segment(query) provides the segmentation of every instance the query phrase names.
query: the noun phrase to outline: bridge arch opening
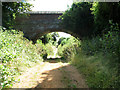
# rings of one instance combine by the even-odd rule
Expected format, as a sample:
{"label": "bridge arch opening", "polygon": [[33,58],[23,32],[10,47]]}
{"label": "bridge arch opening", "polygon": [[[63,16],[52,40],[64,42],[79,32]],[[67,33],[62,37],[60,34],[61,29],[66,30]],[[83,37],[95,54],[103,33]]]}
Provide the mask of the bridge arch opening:
{"label": "bridge arch opening", "polygon": [[37,43],[36,42],[39,38],[43,36],[51,33],[52,34],[53,33],[57,33],[61,35],[59,35],[61,38],[63,34],[63,37],[66,37],[66,35],[73,36],[73,37],[81,39],[81,37],[77,34],[67,30],[46,30],[46,32],[40,32],[36,33],[36,34],[33,38],[29,38],[29,37],[25,35],[26,39],[27,37],[28,39],[33,41],[33,43]]}
{"label": "bridge arch opening", "polygon": [[36,43],[35,41],[36,44],[43,43],[45,46],[47,50],[47,52],[45,56],[44,57],[43,56],[44,60],[49,60],[54,59],[52,60],[61,59],[66,59],[66,57],[71,56],[70,55],[69,53],[68,56],[66,55],[68,54],[64,55],[66,53],[65,50],[68,50],[68,52],[71,53],[71,51],[69,51],[69,48],[74,48],[72,49],[71,50],[75,49],[74,50],[78,48],[80,43],[80,39],[75,37],[72,35],[68,33],[62,32],[51,32],[49,33],[43,34],[41,37],[41,35],[38,37],[37,38]]}
{"label": "bridge arch opening", "polygon": [[31,40],[35,43],[36,41],[39,37],[44,35],[48,33],[55,32],[63,32],[68,33],[75,37],[81,37],[73,32],[70,31],[72,30],[68,30],[64,29],[64,28],[61,24],[61,20],[57,18],[60,18],[58,17],[62,15],[64,11],[33,11],[31,12],[26,12],[30,15],[26,16],[18,16],[16,19],[16,25],[14,27],[19,30],[22,30],[24,32],[24,36],[30,40]]}

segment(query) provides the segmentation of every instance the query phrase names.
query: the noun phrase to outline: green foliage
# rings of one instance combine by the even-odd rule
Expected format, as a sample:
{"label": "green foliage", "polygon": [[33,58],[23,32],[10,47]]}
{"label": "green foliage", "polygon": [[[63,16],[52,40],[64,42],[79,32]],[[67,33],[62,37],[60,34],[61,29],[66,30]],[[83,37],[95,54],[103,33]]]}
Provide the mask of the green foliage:
{"label": "green foliage", "polygon": [[101,40],[100,42],[101,38],[99,36],[97,37],[95,37],[91,39],[90,40],[86,38],[87,39],[83,39],[81,43],[83,44],[81,44],[82,52],[83,52],[87,55],[93,55],[98,52],[100,51],[101,47]]}
{"label": "green foliage", "polygon": [[74,55],[75,54],[78,52],[77,46],[78,48],[80,45],[80,44],[79,40],[74,37],[71,36],[69,39],[64,39],[58,47],[58,55],[59,55],[65,59],[65,60],[70,61],[71,59]]}
{"label": "green foliage", "polygon": [[3,89],[1,88],[6,88],[12,86],[13,81],[14,83],[14,78],[15,76],[20,74],[26,70],[26,69],[31,67],[37,63],[41,62],[42,61],[44,60],[42,59],[47,59],[47,55],[51,55],[55,54],[53,52],[52,44],[50,43],[44,45],[40,39],[39,40],[38,39],[36,44],[32,44],[32,41],[30,41],[23,37],[23,33],[21,32],[19,32],[15,30],[9,30],[9,31],[5,29],[4,28],[4,32],[1,27],[0,30],[0,37],[1,35],[0,40],[0,88]]}
{"label": "green foliage", "polygon": [[107,34],[105,33],[104,32],[102,43],[103,44],[102,48],[104,48],[105,53],[109,52],[110,53],[114,55],[112,56],[118,57],[119,55],[119,51],[120,53],[119,48],[119,37],[120,39],[119,33],[120,35],[118,24],[116,23],[112,23],[110,20],[110,23],[111,25]]}
{"label": "green foliage", "polygon": [[[120,88],[119,84],[120,82],[119,67],[120,41],[119,43],[120,37],[120,28],[119,30],[120,22],[120,18],[119,20],[120,12],[120,3],[109,3],[103,2],[105,3],[100,2],[96,2],[92,4],[92,9],[90,3],[77,3],[72,5],[72,8],[71,8],[64,13],[62,17],[61,16],[63,26],[67,29],[72,31],[74,34],[75,32],[78,34],[82,37],[85,36],[81,41],[81,45],[73,50],[74,48],[73,42],[63,38],[59,41],[60,44],[58,48],[58,54],[62,56],[66,59],[68,59],[72,62],[71,63],[75,65],[82,74],[86,77],[86,81],[89,87],[92,88]],[[92,31],[92,26],[88,26],[92,24],[94,28]],[[94,18],[91,14],[91,12],[94,16]],[[91,37],[90,39],[89,37],[89,33]],[[88,10],[90,9],[91,11]],[[91,28],[86,28],[89,27]],[[94,34],[96,35],[91,35]],[[82,30],[83,28],[83,32]]]}
{"label": "green foliage", "polygon": [[60,18],[62,21],[62,23],[61,23],[65,29],[70,30],[72,32],[77,34],[81,37],[87,37],[92,35],[93,34],[97,35],[101,35],[103,31],[106,32],[110,30],[108,29],[110,26],[108,21],[111,20],[113,20],[113,23],[118,23],[120,28],[120,18],[119,20],[120,12],[119,14],[120,10],[120,3],[118,2],[96,2],[92,3],[84,2],[80,2],[78,3],[73,3],[72,8],[71,8],[64,13]]}
{"label": "green foliage", "polygon": [[[120,22],[119,18],[120,14],[120,3],[104,3],[98,2],[100,3],[93,3],[93,7],[91,3],[74,3],[71,8],[64,13],[60,18],[65,29],[70,30],[72,31],[70,32],[76,33],[83,37],[81,41],[73,37],[67,38],[61,38],[58,43],[58,55],[69,61],[77,67],[82,74],[86,77],[86,81],[89,87],[92,88],[120,88],[119,84],[120,82],[120,76],[118,72],[119,67],[119,63],[120,43],[119,41],[120,37],[120,32],[119,28]],[[19,74],[26,68],[31,66],[40,61],[47,58],[47,56],[53,54],[53,49],[51,45],[55,45],[57,35],[56,33],[44,35],[41,40],[37,40],[37,43],[33,46],[32,42],[27,40],[28,39],[23,38],[23,34],[24,33],[13,30],[9,31],[4,30],[4,31],[0,28],[0,62],[0,76],[1,74],[0,81],[1,86],[0,88],[4,88],[13,85],[11,84],[14,80],[14,75]],[[7,27],[7,28],[11,28],[13,27],[8,27],[13,25],[14,20],[19,13],[22,12],[29,10],[30,4],[20,3],[14,2],[16,3],[3,3],[3,15],[4,13],[3,20],[3,25]],[[87,37],[92,36],[93,32],[97,35],[90,38]],[[94,25],[94,30],[93,28]]]}
{"label": "green foliage", "polygon": [[[102,36],[94,36],[91,38],[87,38],[87,37],[82,39],[80,43],[80,41],[73,41],[76,39],[62,39],[61,43],[58,47],[58,54],[65,58],[66,59],[67,59],[72,62],[71,63],[77,67],[80,72],[81,73],[85,76],[86,80],[87,83],[90,88],[120,88],[119,83],[120,83],[119,66],[119,61],[120,55],[119,57],[120,51],[120,43],[119,41],[120,37],[119,28],[117,23],[113,23],[110,19],[109,21],[110,27],[106,29],[109,29],[109,31],[105,32],[103,32]],[[75,45],[78,45],[76,48]],[[79,43],[81,44],[78,44]]]}
{"label": "green foliage", "polygon": [[28,15],[23,12],[31,11],[30,10],[30,8],[32,5],[28,3],[20,2],[3,2],[2,5],[2,15],[3,23],[2,21],[3,27],[9,28],[9,29],[13,28],[13,26],[15,23],[15,18],[21,14],[19,13],[24,13],[24,15]]}
{"label": "green foliage", "polygon": [[68,39],[71,39],[69,38],[61,37],[58,42],[58,45],[62,44],[60,45],[62,46],[67,43]]}
{"label": "green foliage", "polygon": [[118,61],[120,51],[119,40],[120,36],[119,38],[119,31],[118,24],[113,23],[110,21],[111,26],[110,27],[108,32],[107,33],[103,33],[102,37],[99,36],[95,37],[91,38],[93,39],[84,39],[81,45],[82,51],[87,55],[93,55],[99,52],[104,52],[104,53],[107,57],[107,53],[108,55],[110,54],[111,56],[110,57],[115,59],[111,60],[113,59],[110,59],[112,63],[113,62],[115,61],[116,64]]}
{"label": "green foliage", "polygon": [[52,44],[50,43],[44,45],[42,42],[42,40],[38,39],[36,44],[38,52],[39,53],[42,58],[43,56],[43,59],[47,59],[47,56],[55,54],[53,52]]}
{"label": "green foliage", "polygon": [[53,48],[52,46],[54,46],[50,43],[49,43],[45,45],[48,56],[50,55],[54,55]]}
{"label": "green foliage", "polygon": [[70,9],[66,11],[65,12],[60,18],[62,21],[62,23],[61,23],[65,29],[70,30],[70,31],[79,35],[82,37],[86,36],[90,36],[93,30],[92,28],[93,26],[93,15],[91,14],[91,10],[89,9],[93,6],[91,5],[93,4],[85,2],[81,2],[79,3],[74,3]]}
{"label": "green foliage", "polygon": [[103,32],[110,30],[105,28],[108,27],[110,27],[109,24],[108,20],[109,22],[109,20],[113,20],[113,23],[118,23],[120,26],[120,18],[119,20],[120,12],[119,14],[120,10],[120,3],[118,2],[111,2],[113,3],[109,2],[98,2],[96,3],[97,2],[93,3],[93,5],[91,9],[92,11],[92,13],[94,16],[95,29],[94,30],[96,31],[93,31],[97,34],[101,34],[102,31],[105,31]]}
{"label": "green foliage", "polygon": [[120,81],[119,83],[120,76],[118,71],[119,65],[119,61],[120,55],[119,57],[120,49],[120,45],[119,38],[120,38],[119,34],[119,30],[118,25],[113,23],[110,21],[111,26],[110,27],[108,32],[107,33],[103,33],[102,37],[98,36],[91,39],[85,39],[81,41],[81,51],[79,51],[79,54],[75,55],[76,56],[72,58],[74,59],[71,59],[73,64],[77,66],[77,67],[85,76],[87,80],[88,86],[92,88],[120,88],[119,85]]}
{"label": "green foliage", "polygon": [[43,59],[46,59],[48,54],[47,53],[45,45],[44,45],[40,39],[38,39],[36,45],[38,52],[39,53],[42,58],[43,56]]}
{"label": "green foliage", "polygon": [[[12,86],[12,82],[14,81],[14,76],[18,75],[19,74],[20,74],[26,70],[26,68],[28,68],[43,60],[41,56],[40,56],[42,52],[39,52],[40,48],[41,49],[45,50],[44,49],[43,47],[39,47],[39,45],[37,48],[37,44],[35,45],[33,45],[31,41],[28,40],[23,37],[23,34],[24,33],[20,32],[13,30],[9,31],[5,30],[3,31],[0,27],[0,37],[1,35],[0,40],[0,88],[4,88],[7,87]],[[43,45],[42,42],[41,45]]]}
{"label": "green foliage", "polygon": [[[0,81],[1,87],[0,88],[2,88],[6,86],[12,86],[11,82],[14,81],[14,77],[12,76],[16,73],[15,72],[11,70],[7,67],[3,65],[0,64],[0,76],[1,74]],[[8,79],[8,77],[9,77],[9,78]]]}
{"label": "green foliage", "polygon": [[110,59],[105,57],[104,58],[103,54],[99,54],[101,53],[92,56],[88,56],[83,53],[79,52],[80,53],[76,55],[72,61],[72,64],[75,65],[80,72],[81,73],[85,76],[86,80],[87,83],[90,88],[119,88],[119,80],[120,76],[118,76],[118,68],[116,67],[112,68],[114,67],[110,68],[109,66],[110,66],[108,62],[106,62]]}
{"label": "green foliage", "polygon": [[42,43],[46,44],[51,43],[52,45],[56,45],[57,37],[59,37],[58,33],[56,32],[52,32],[54,33],[50,33],[43,35],[45,36],[40,37],[40,40],[42,40]]}

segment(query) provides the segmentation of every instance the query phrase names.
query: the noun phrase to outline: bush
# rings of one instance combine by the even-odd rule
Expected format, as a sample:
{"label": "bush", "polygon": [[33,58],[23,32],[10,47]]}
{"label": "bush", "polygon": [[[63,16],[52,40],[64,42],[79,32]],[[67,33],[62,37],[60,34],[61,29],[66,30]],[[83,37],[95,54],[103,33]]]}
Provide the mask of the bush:
{"label": "bush", "polygon": [[36,45],[38,52],[36,53],[40,54],[40,56],[44,59],[48,58],[47,57],[47,51],[45,46],[42,42],[42,41],[38,39]]}
{"label": "bush", "polygon": [[0,64],[0,76],[1,74],[0,81],[0,85],[1,87],[0,88],[3,88],[8,86],[12,86],[12,84],[11,84],[14,80],[13,74],[14,76],[15,72],[10,69],[9,68],[5,66]]}
{"label": "bush", "polygon": [[52,43],[48,43],[44,45],[42,42],[42,40],[38,39],[36,44],[38,52],[39,53],[42,58],[43,56],[43,59],[47,59],[48,54],[49,55],[53,55],[54,54],[52,46],[53,46]]}
{"label": "bush", "polygon": [[[59,55],[66,60],[70,61],[71,59],[72,56],[73,58],[74,54],[76,54],[78,52],[78,48],[76,48],[80,46],[80,41],[74,37],[71,36],[69,39],[65,40],[64,39],[58,47],[58,55]],[[66,42],[65,43],[65,41],[66,41]],[[64,43],[64,44],[63,45],[63,43]]]}
{"label": "bush", "polygon": [[33,46],[32,41],[30,41],[23,37],[23,33],[22,32],[14,31],[16,30],[11,30],[7,31],[6,29],[2,30],[2,28],[0,28],[0,76],[1,74],[0,79],[0,88],[3,88],[11,86],[13,81],[14,81],[14,76],[20,74],[25,71],[25,68],[28,68],[34,65],[38,62],[41,62],[43,60],[41,56],[40,57],[41,51],[40,53],[38,49],[42,49],[44,48],[40,47],[37,48],[36,45],[34,45]]}
{"label": "bush", "polygon": [[91,39],[85,38],[84,38],[81,43],[81,46],[82,52],[86,54],[87,55],[93,55],[101,50],[102,46],[101,42],[101,38],[98,36]]}
{"label": "bush", "polygon": [[119,31],[118,24],[115,24],[110,21],[111,27],[110,27],[108,32],[107,33],[103,33],[103,35],[101,38],[100,36],[94,37],[91,39],[85,39],[81,42],[81,46],[82,52],[86,54],[87,55],[93,55],[99,52],[103,52],[103,54],[107,56],[107,55],[112,59],[110,59],[112,64],[112,62],[117,63],[118,63],[119,53],[120,53],[119,38],[120,38],[119,35]]}
{"label": "bush", "polygon": [[102,33],[102,31],[108,31],[110,30],[105,28],[108,27],[110,27],[109,22],[107,21],[112,20],[113,20],[114,24],[115,23],[117,22],[119,25],[120,27],[120,22],[119,18],[120,14],[119,11],[120,13],[120,2],[94,2],[92,8],[91,9],[92,13],[94,16],[95,29],[94,29],[96,34],[97,34],[101,35]]}
{"label": "bush", "polygon": [[110,27],[108,32],[103,32],[103,35],[101,36],[94,36],[90,39],[91,38],[84,38],[80,41],[82,42],[75,40],[77,41],[73,41],[76,39],[68,39],[68,41],[64,40],[63,39],[64,43],[63,46],[61,41],[61,43],[58,47],[58,54],[65,58],[66,59],[70,61],[71,61],[71,63],[77,67],[80,72],[81,73],[85,76],[86,80],[87,83],[90,88],[120,88],[119,84],[120,82],[119,68],[119,61],[120,55],[119,57],[120,50],[120,46],[119,37],[120,39],[119,33],[120,35],[119,31],[118,24],[112,23],[111,19],[110,22]]}
{"label": "bush", "polygon": [[81,42],[81,51],[77,54],[70,60],[72,60],[72,64],[76,65],[80,72],[84,74],[87,80],[85,81],[87,82],[89,87],[94,88],[120,88],[119,86],[120,80],[119,82],[120,77],[119,72],[119,61],[120,55],[119,57],[120,50],[119,33],[119,29],[117,24],[111,23],[111,27],[110,27],[108,32],[107,33],[103,33],[103,35],[101,38],[100,36],[94,37],[91,39],[83,39]]}

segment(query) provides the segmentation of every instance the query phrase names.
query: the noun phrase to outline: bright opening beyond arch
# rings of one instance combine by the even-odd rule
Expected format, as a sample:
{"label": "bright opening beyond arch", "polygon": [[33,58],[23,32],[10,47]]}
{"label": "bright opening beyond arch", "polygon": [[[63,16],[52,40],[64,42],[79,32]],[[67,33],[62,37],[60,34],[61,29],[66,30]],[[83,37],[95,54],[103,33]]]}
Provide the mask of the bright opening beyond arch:
{"label": "bright opening beyond arch", "polygon": [[34,8],[33,6],[32,11],[64,11],[71,7],[71,6],[73,2],[73,0],[31,0],[26,2],[33,4]]}
{"label": "bright opening beyond arch", "polygon": [[[70,34],[63,32],[57,32],[59,35],[59,37],[57,37],[57,41],[62,37],[67,38],[71,36]],[[53,33],[54,33],[54,32],[53,31]]]}

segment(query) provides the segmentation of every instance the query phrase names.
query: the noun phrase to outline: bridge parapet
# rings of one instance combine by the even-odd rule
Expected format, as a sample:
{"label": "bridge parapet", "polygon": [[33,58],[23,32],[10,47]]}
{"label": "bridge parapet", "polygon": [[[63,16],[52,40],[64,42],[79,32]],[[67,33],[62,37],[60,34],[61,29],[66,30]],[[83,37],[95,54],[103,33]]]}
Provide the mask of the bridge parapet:
{"label": "bridge parapet", "polygon": [[25,13],[32,14],[63,14],[65,12],[63,11],[30,11]]}

